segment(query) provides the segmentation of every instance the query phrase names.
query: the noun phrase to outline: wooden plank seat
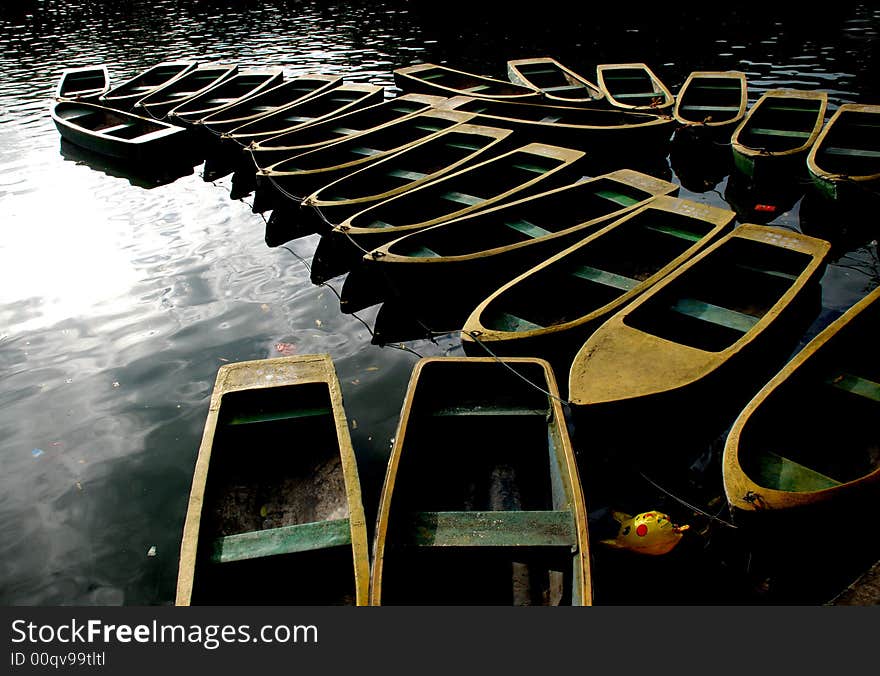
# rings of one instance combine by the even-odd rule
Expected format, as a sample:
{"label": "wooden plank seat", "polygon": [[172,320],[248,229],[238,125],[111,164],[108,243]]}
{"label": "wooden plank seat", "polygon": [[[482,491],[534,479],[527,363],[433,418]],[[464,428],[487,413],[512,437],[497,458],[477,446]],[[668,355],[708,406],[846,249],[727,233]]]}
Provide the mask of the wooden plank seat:
{"label": "wooden plank seat", "polygon": [[523,219],[513,221],[505,221],[504,225],[529,237],[535,239],[549,235],[551,232],[532,223]]}
{"label": "wooden plank seat", "polygon": [[405,170],[403,169],[395,169],[387,172],[387,175],[392,177],[401,178],[412,181],[424,179],[427,175],[423,173]]}
{"label": "wooden plank seat", "polygon": [[441,198],[468,206],[473,206],[484,201],[483,198],[478,197],[455,191],[452,191],[442,194]]}
{"label": "wooden plank seat", "polygon": [[325,416],[329,416],[333,413],[329,407],[318,407],[314,408],[302,408],[277,411],[261,412],[243,415],[239,415],[226,422],[227,425],[233,426],[267,422]]}
{"label": "wooden plank seat", "polygon": [[753,134],[764,136],[777,136],[797,138],[809,138],[810,132],[803,131],[753,127],[747,131]]}
{"label": "wooden plank seat", "polygon": [[546,92],[568,91],[572,91],[585,89],[585,85],[559,85],[561,86],[545,87],[541,89]]}
{"label": "wooden plank seat", "polygon": [[310,551],[351,544],[350,520],[346,518],[335,520],[314,522],[248,532],[217,538],[212,544],[211,563],[226,563],[286,554]]}
{"label": "wooden plank seat", "polygon": [[701,240],[704,235],[662,224],[656,225],[646,225],[645,228],[652,231],[658,232],[691,242],[697,242]]}
{"label": "wooden plank seat", "polygon": [[772,487],[779,490],[812,491],[825,489],[840,485],[840,482],[793,460],[770,451],[764,450],[759,459],[759,474],[765,483],[771,483]]}
{"label": "wooden plank seat", "polygon": [[602,270],[589,266],[580,266],[571,272],[571,274],[580,278],[624,291],[629,291],[639,284],[639,280],[614,273]]}
{"label": "wooden plank seat", "polygon": [[508,312],[501,311],[496,314],[493,324],[502,330],[515,332],[540,329],[544,327]]}
{"label": "wooden plank seat", "polygon": [[740,108],[736,106],[700,105],[684,105],[680,107],[680,111],[705,111],[710,112],[714,111],[721,112],[738,112]]}
{"label": "wooden plank seat", "polygon": [[876,158],[880,158],[880,150],[876,150],[852,148],[838,147],[835,146],[831,147],[823,148],[822,152],[829,155],[838,156],[857,157]]}
{"label": "wooden plank seat", "polygon": [[737,331],[745,333],[757,324],[760,318],[692,298],[681,298],[671,308],[674,312],[722,326]]}
{"label": "wooden plank seat", "polygon": [[545,511],[473,511],[451,512],[414,512],[407,520],[402,538],[406,544],[422,547],[577,547],[577,540],[571,511],[549,510]]}
{"label": "wooden plank seat", "polygon": [[654,97],[661,97],[663,93],[651,91],[649,92],[638,92],[630,93],[612,94],[613,98],[618,99],[626,99]]}
{"label": "wooden plank seat", "polygon": [[533,416],[546,417],[549,413],[548,409],[536,408],[527,408],[499,405],[491,405],[489,406],[459,406],[435,408],[431,411],[431,415],[435,417],[456,417],[463,416],[467,417],[474,416],[521,416],[528,415]]}
{"label": "wooden plank seat", "polygon": [[838,389],[872,400],[876,402],[880,402],[880,383],[852,374],[846,373],[837,373],[826,379],[826,383]]}
{"label": "wooden plank seat", "polygon": [[103,134],[111,134],[131,127],[135,124],[131,122],[127,122],[98,130]]}

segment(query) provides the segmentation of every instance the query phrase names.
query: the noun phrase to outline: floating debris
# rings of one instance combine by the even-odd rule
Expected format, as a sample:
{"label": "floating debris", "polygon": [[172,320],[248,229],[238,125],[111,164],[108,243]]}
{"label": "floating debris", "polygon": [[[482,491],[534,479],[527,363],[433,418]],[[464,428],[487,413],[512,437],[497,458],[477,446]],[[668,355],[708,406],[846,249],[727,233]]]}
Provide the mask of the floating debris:
{"label": "floating debris", "polygon": [[157,549],[155,545],[153,545],[148,549],[147,554],[148,557],[155,557],[157,554]]}
{"label": "floating debris", "polygon": [[274,347],[277,352],[284,355],[288,355],[295,354],[297,350],[295,345],[291,343],[281,342],[276,343]]}
{"label": "floating debris", "polygon": [[34,448],[31,452],[32,456],[36,458],[44,454],[43,450],[38,448]]}

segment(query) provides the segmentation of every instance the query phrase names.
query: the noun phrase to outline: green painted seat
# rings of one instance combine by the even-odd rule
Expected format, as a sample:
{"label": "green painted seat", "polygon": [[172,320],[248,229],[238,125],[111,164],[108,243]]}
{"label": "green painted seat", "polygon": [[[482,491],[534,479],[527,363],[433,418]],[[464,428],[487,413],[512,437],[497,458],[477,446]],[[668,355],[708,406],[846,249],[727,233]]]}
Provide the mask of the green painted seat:
{"label": "green painted seat", "polygon": [[691,232],[683,229],[661,224],[655,225],[646,225],[645,228],[652,231],[658,232],[691,242],[699,242],[704,236],[703,234]]}
{"label": "green painted seat", "polygon": [[511,332],[516,332],[540,329],[545,328],[530,321],[507,312],[499,311],[493,316],[491,323],[494,328]]}
{"label": "green painted seat", "polygon": [[639,200],[628,195],[611,190],[600,190],[595,193],[598,197],[617,203],[622,206],[627,207],[637,204]]}
{"label": "green painted seat", "polygon": [[638,280],[588,266],[580,266],[570,272],[573,275],[580,278],[624,291],[628,291],[634,288],[639,284]]}
{"label": "green painted seat", "polygon": [[307,523],[249,532],[217,538],[212,544],[211,562],[216,563],[226,563],[278,555],[312,551],[351,544],[351,531],[350,522],[348,518],[335,520]]}
{"label": "green painted seat", "polygon": [[455,191],[451,191],[441,195],[441,198],[468,206],[474,206],[484,201],[483,198],[478,197]]}
{"label": "green painted seat", "polygon": [[507,416],[534,416],[545,417],[549,414],[548,410],[540,408],[526,408],[507,405],[473,405],[469,406],[455,406],[440,408],[436,408],[431,411],[431,415],[435,417],[453,417],[464,416],[468,417],[473,416],[484,417]]}
{"label": "green painted seat", "polygon": [[739,312],[691,298],[684,298],[679,300],[670,308],[676,312],[694,318],[720,325],[733,330],[745,333],[757,324],[760,318]]}
{"label": "green painted seat", "polygon": [[763,451],[758,459],[758,479],[760,484],[778,490],[800,492],[821,490],[840,485],[839,482],[813,469],[803,465],[791,459],[777,454],[771,451]]}
{"label": "green painted seat", "polygon": [[779,129],[766,128],[750,127],[747,132],[757,135],[764,136],[775,136],[797,138],[809,138],[811,134],[810,132],[803,131]]}
{"label": "green painted seat", "polygon": [[226,424],[233,426],[275,421],[306,418],[326,416],[332,415],[332,410],[328,407],[317,407],[313,408],[303,408],[275,411],[262,412],[238,415],[230,419]]}
{"label": "green painted seat", "polygon": [[838,389],[843,390],[866,398],[880,403],[880,383],[875,382],[859,376],[847,373],[839,373],[831,376],[825,381],[830,385]]}
{"label": "green painted seat", "polygon": [[529,237],[535,239],[546,236],[551,234],[551,232],[543,228],[523,219],[513,221],[505,221],[504,225]]}
{"label": "green painted seat", "polygon": [[424,547],[577,547],[577,540],[573,517],[570,511],[473,511],[451,512],[420,512],[412,514],[406,524],[404,540],[407,544]]}
{"label": "green painted seat", "polygon": [[827,147],[822,150],[823,153],[835,156],[857,157],[876,158],[880,158],[880,150],[861,149],[857,148],[833,147]]}

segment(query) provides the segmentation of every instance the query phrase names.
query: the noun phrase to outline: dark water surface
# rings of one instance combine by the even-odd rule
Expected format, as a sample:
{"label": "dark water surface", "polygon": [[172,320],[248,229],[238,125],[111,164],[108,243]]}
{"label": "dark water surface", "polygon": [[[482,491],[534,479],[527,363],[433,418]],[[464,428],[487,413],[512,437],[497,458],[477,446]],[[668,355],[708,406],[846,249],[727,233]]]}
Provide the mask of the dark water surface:
{"label": "dark water surface", "polygon": [[[677,92],[690,70],[741,69],[748,74],[752,103],[766,88],[791,87],[827,90],[831,113],[841,102],[880,102],[878,55],[880,12],[869,4],[835,3],[803,20],[795,11],[722,16],[666,10],[643,16],[627,9],[590,15],[585,3],[576,15],[471,14],[466,25],[445,11],[419,8],[447,3],[369,2],[47,2],[20,2],[0,10],[0,461],[0,604],[164,604],[173,603],[180,538],[192,473],[216,371],[224,362],[327,351],[333,356],[343,389],[360,466],[368,521],[372,520],[403,394],[416,354],[371,344],[368,328],[355,317],[341,313],[331,290],[311,284],[307,267],[288,250],[265,245],[265,221],[249,207],[250,196],[232,200],[230,177],[205,182],[200,164],[188,174],[156,186],[84,162],[75,148],[62,148],[48,112],[57,78],[64,67],[105,63],[117,82],[159,61],[184,58],[233,62],[242,66],[281,65],[288,75],[320,72],[383,85],[394,95],[392,68],[430,60],[503,78],[507,59],[549,55],[590,76],[600,62],[645,61]],[[879,282],[874,213],[808,215],[805,198],[780,199],[772,223],[832,236],[835,252],[823,280],[823,312],[811,333],[851,305]],[[740,204],[725,172],[715,176],[673,156],[664,167],[685,198],[738,209],[746,220],[755,201],[747,195]],[[455,334],[406,344],[421,355],[462,354]],[[309,260],[318,240],[315,235],[289,242],[291,251]],[[728,589],[701,597],[704,602],[752,600],[745,582],[741,598]],[[371,326],[376,307],[359,314]]]}

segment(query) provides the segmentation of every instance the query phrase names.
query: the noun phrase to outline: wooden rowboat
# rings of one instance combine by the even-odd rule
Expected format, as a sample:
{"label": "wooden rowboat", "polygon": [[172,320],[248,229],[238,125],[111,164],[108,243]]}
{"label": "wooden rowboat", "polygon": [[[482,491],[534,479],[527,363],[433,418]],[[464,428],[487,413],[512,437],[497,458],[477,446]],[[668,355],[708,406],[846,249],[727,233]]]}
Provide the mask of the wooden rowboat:
{"label": "wooden rowboat", "polygon": [[298,103],[291,104],[224,133],[221,138],[235,143],[241,147],[247,147],[253,144],[290,131],[301,129],[316,122],[369,106],[382,101],[384,94],[384,88],[380,86],[360,83],[344,83],[339,86]]}
{"label": "wooden rowboat", "polygon": [[787,89],[774,89],[765,92],[751,108],[732,134],[731,143],[735,165],[740,172],[755,180],[766,178],[781,178],[788,174],[801,173],[806,157],[822,130],[827,103],[828,95],[824,92]]}
{"label": "wooden rowboat", "polygon": [[471,605],[592,605],[590,555],[585,505],[576,464],[554,378],[548,364],[538,359],[509,359],[425,358],[416,363],[405,399],[383,487],[375,534],[370,599],[372,605],[418,604]]}
{"label": "wooden rowboat", "polygon": [[507,281],[627,213],[643,206],[659,195],[675,195],[678,185],[630,169],[622,169],[487,209],[410,234],[378,247],[363,257],[361,266],[349,275],[341,291],[341,305],[345,311],[355,311],[381,301],[387,295],[405,294],[418,301],[414,306],[443,305],[456,314],[451,325],[460,327],[477,303]]}
{"label": "wooden rowboat", "polygon": [[193,125],[205,117],[215,114],[278,85],[283,82],[283,71],[279,68],[241,70],[240,71],[200,94],[190,98],[171,109],[167,114],[170,121],[183,125]]}
{"label": "wooden rowboat", "polygon": [[330,90],[342,84],[342,77],[317,74],[299,76],[241,100],[201,119],[199,123],[216,135],[229,131],[283,107],[297,103]]}
{"label": "wooden rowboat", "polygon": [[202,94],[223,81],[235,75],[238,71],[238,65],[208,64],[198,67],[142,98],[134,105],[134,111],[160,120],[165,119],[169,111],[182,103]]}
{"label": "wooden rowboat", "polygon": [[661,196],[586,237],[579,242],[523,273],[494,292],[477,306],[465,323],[461,335],[465,352],[485,356],[487,347],[494,354],[543,356],[555,363],[564,363],[566,372],[574,353],[594,330],[614,313],[693,256],[721,234],[735,218],[735,212],[677,198]]}
{"label": "wooden rowboat", "polygon": [[611,105],[626,109],[657,112],[670,110],[674,103],[674,96],[657,75],[644,63],[615,63],[611,64],[598,64],[597,69],[598,84]]}
{"label": "wooden rowboat", "polygon": [[523,100],[540,99],[541,94],[537,89],[488,77],[429,63],[423,63],[393,70],[394,81],[397,87],[406,92],[437,94],[449,97],[458,95],[505,100]]}
{"label": "wooden rowboat", "polygon": [[138,101],[159,88],[182,76],[196,68],[198,64],[194,61],[172,61],[160,63],[110,89],[98,98],[98,104],[127,111],[132,109]]}
{"label": "wooden rowboat", "polygon": [[857,197],[876,194],[880,181],[880,105],[843,104],[834,113],[817,138],[807,157],[807,167],[812,181],[819,193],[832,200],[844,198],[848,195]]}
{"label": "wooden rowboat", "polygon": [[253,142],[247,148],[257,168],[264,169],[286,158],[325,146],[343,139],[436,107],[448,100],[444,97],[415,94],[407,94],[402,96],[384,101],[336,115],[322,117],[318,120],[268,138]]}
{"label": "wooden rowboat", "polygon": [[526,59],[510,60],[507,63],[508,78],[514,83],[540,90],[545,98],[552,102],[560,103],[564,105],[581,104],[604,105],[605,93],[596,85],[552,58],[543,57]]}
{"label": "wooden rowboat", "polygon": [[744,523],[770,522],[781,527],[781,521],[815,532],[815,528],[837,528],[838,519],[851,519],[853,514],[870,513],[880,495],[880,460],[876,422],[880,404],[880,359],[875,346],[880,330],[880,289],[875,289],[810,341],[792,360],[760,390],[738,417],[727,438],[723,463],[724,489],[735,518]]}
{"label": "wooden rowboat", "polygon": [[[329,233],[345,248],[350,242],[368,251],[402,236],[515,198],[550,182],[585,154],[581,151],[542,144],[531,143],[506,152],[375,204],[346,219]],[[348,247],[349,253],[357,253],[357,259],[361,255],[357,249]]]}
{"label": "wooden rowboat", "polygon": [[748,87],[745,73],[737,71],[693,71],[688,77],[678,93],[673,110],[673,116],[677,122],[692,131],[706,131],[714,133],[730,132],[732,126],[738,124],[745,115],[748,103]]}
{"label": "wooden rowboat", "polygon": [[308,355],[228,364],[219,369],[197,458],[182,540],[175,605],[308,605],[367,604],[369,568],[366,529],[356,462],[349,435],[339,383],[329,355]]}
{"label": "wooden rowboat", "polygon": [[186,130],[177,126],[88,102],[72,101],[61,101],[54,104],[50,114],[62,138],[76,145],[96,153],[129,161],[150,163],[170,157],[179,158],[186,153],[189,146]]}
{"label": "wooden rowboat", "polygon": [[371,205],[430,182],[498,151],[512,135],[511,130],[468,124],[460,124],[416,142],[385,158],[369,164],[318,189],[302,201],[302,205],[312,207],[319,213],[321,221],[326,225],[338,225],[348,218]]}
{"label": "wooden rowboat", "polygon": [[392,122],[364,133],[355,135],[311,151],[293,156],[258,172],[257,177],[259,183],[269,182],[283,197],[299,202],[316,190],[363,167],[419,142],[468,122],[473,115],[448,110],[430,109],[424,112]]}
{"label": "wooden rowboat", "polygon": [[[830,243],[782,228],[744,224],[674,271],[612,316],[588,338],[574,358],[569,377],[569,400],[578,412],[612,420],[614,410],[626,416],[638,415],[643,422],[642,431],[650,431],[660,440],[664,434],[681,437],[703,425],[716,426],[715,416],[726,414],[724,404],[753,392],[755,379],[782,355],[787,355],[817,311],[808,313],[806,300],[818,295],[819,282]],[[701,410],[700,416],[687,415],[687,426],[674,422],[706,397],[712,398],[712,410]]]}
{"label": "wooden rowboat", "polygon": [[538,142],[577,148],[592,154],[618,156],[625,151],[642,155],[664,147],[669,140],[675,127],[673,117],[647,113],[612,109],[608,110],[596,108],[498,101],[468,97],[455,97],[449,100],[457,110],[478,113],[484,123],[509,128]]}
{"label": "wooden rowboat", "polygon": [[110,78],[106,65],[97,66],[87,66],[64,69],[59,80],[55,93],[55,101],[66,100],[93,101],[108,91],[110,86]]}

